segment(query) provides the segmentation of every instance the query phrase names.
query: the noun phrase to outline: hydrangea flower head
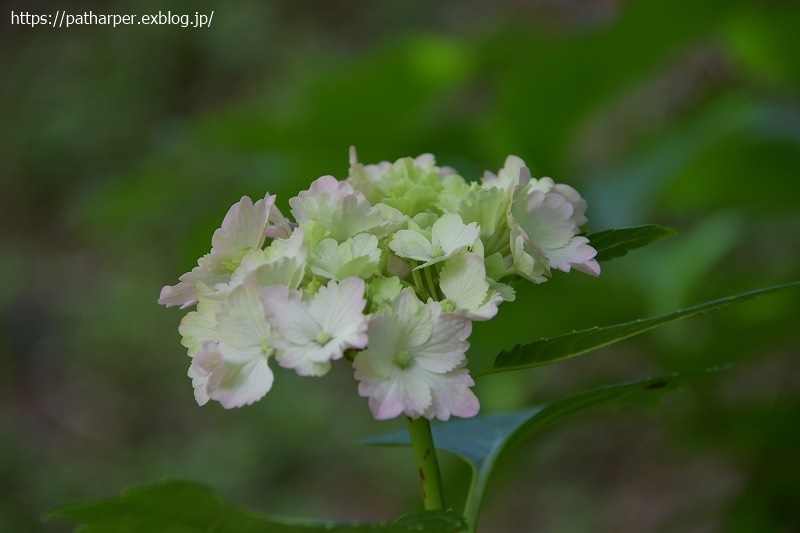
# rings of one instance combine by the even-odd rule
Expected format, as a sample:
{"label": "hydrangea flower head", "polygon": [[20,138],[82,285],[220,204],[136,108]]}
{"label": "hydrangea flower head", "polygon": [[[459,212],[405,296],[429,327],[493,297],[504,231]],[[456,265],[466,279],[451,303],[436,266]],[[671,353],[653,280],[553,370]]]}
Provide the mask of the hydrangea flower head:
{"label": "hydrangea flower head", "polygon": [[485,172],[481,181],[468,182],[452,169],[438,166],[432,154],[367,165],[359,163],[353,148],[348,176],[342,180],[323,175],[289,201],[293,220],[284,217],[275,206],[276,197],[269,195],[254,203],[246,196],[231,207],[212,239],[212,248],[177,285],[164,287],[158,301],[165,306],[199,304],[183,318],[179,330],[191,361],[188,373],[199,405],[215,400],[227,409],[255,403],[270,391],[275,376],[269,360],[277,361],[276,373],[292,371],[301,376],[318,377],[328,373],[333,364],[352,364],[359,394],[366,398],[376,420],[403,416],[445,420],[452,416],[472,417],[480,410],[466,362],[473,321],[492,320],[502,303],[516,298],[510,282],[518,278],[542,284],[557,270],[600,274],[596,254],[580,228],[586,224],[586,202],[575,189],[547,178],[534,180],[523,159],[510,155],[497,173]]}

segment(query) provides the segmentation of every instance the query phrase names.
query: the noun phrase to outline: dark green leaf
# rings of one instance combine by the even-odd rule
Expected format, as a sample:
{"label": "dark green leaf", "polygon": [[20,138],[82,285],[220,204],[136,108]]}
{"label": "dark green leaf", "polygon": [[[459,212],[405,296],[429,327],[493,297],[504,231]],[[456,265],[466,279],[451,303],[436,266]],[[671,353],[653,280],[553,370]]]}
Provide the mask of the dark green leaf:
{"label": "dark green leaf", "polygon": [[307,523],[271,518],[236,506],[226,502],[205,486],[184,481],[165,481],[160,483],[129,489],[117,497],[86,503],[65,506],[49,511],[45,516],[45,520],[63,520],[78,523],[82,533],[118,533],[147,531],[170,532],[236,532],[307,533],[323,532],[358,533],[405,533],[418,532],[441,533],[455,533],[466,529],[464,518],[451,511],[424,511],[405,515],[392,523],[380,524],[365,524]]}
{"label": "dark green leaf", "polygon": [[[477,523],[481,503],[490,474],[499,456],[512,443],[533,432],[561,419],[595,406],[611,404],[626,399],[648,399],[659,396],[664,392],[692,378],[719,370],[711,369],[700,373],[681,375],[676,374],[605,387],[583,393],[555,402],[510,413],[489,415],[462,420],[455,420],[431,425],[436,448],[456,454],[465,460],[473,469],[473,476],[464,512],[467,519],[473,526]],[[378,446],[409,446],[410,442],[408,432],[399,431],[363,440],[364,444]]]}
{"label": "dark green leaf", "polygon": [[548,339],[541,339],[525,345],[518,345],[509,351],[503,351],[496,357],[493,367],[472,373],[474,377],[500,372],[531,368],[557,362],[589,352],[642,333],[673,321],[758,297],[770,293],[800,285],[800,280],[785,284],[757,290],[715,300],[670,313],[646,319],[641,319],[605,327],[595,327],[580,331],[576,331]]}
{"label": "dark green leaf", "polygon": [[645,225],[628,228],[610,229],[588,235],[589,242],[597,251],[596,260],[603,261],[626,255],[629,250],[645,246],[658,240],[675,235],[677,231],[673,229],[656,225]]}

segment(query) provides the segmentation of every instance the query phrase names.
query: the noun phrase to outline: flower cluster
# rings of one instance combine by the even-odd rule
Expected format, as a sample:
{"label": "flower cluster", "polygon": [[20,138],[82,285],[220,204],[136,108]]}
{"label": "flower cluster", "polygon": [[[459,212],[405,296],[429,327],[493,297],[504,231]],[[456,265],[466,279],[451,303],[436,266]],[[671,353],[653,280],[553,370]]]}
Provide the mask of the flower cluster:
{"label": "flower cluster", "polygon": [[177,284],[163,288],[158,302],[166,306],[197,307],[183,318],[179,330],[192,361],[188,372],[200,406],[214,399],[227,409],[251,404],[269,392],[274,378],[269,359],[303,376],[323,376],[335,360],[346,359],[353,365],[360,395],[368,398],[371,411],[377,420],[401,416],[447,419],[451,416],[472,417],[480,405],[470,388],[474,385],[465,364],[472,321],[492,319],[501,302],[514,300],[514,290],[507,282],[517,276],[538,283],[546,281],[554,268],[568,273],[572,268],[595,276],[600,273],[594,250],[580,233],[587,204],[575,189],[546,178],[535,180],[522,159],[510,155],[497,174],[486,172],[481,181],[467,182],[451,168],[437,167],[431,154],[363,166],[351,149],[349,176],[343,181],[324,175],[289,201],[294,221],[282,215],[271,194],[254,203],[246,197],[231,207],[212,239],[212,248]]}

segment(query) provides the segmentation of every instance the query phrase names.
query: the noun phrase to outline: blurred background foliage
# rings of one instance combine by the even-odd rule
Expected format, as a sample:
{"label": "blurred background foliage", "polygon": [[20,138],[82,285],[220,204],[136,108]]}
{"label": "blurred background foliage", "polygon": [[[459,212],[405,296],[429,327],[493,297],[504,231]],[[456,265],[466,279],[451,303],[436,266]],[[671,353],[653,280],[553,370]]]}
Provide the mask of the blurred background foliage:
{"label": "blurred background foliage", "polygon": [[[48,506],[116,494],[120,488],[169,477],[208,483],[231,500],[279,515],[362,520],[389,519],[420,505],[409,451],[355,447],[356,439],[403,425],[373,422],[345,364],[321,380],[301,379],[279,370],[274,390],[258,405],[234,411],[194,404],[177,327],[183,313],[155,305],[160,288],[194,265],[229,206],[243,195],[279,194],[280,206],[320,174],[345,177],[350,144],[365,163],[430,152],[471,179],[500,166],[509,152],[524,157],[536,175],[572,184],[588,198],[591,231],[653,222],[677,228],[679,236],[605,264],[601,279],[559,274],[542,286],[520,287],[518,302],[503,305],[500,320],[476,326],[470,356],[474,366],[487,364],[500,348],[573,329],[623,321],[799,277],[800,247],[800,5],[790,1],[579,0],[396,2],[125,1],[72,2],[71,13],[215,12],[212,27],[140,26],[55,28],[10,26],[10,11],[55,12],[62,2],[4,2],[0,38],[0,211],[2,222],[0,370],[0,530],[40,530],[39,513]],[[800,526],[800,342],[796,289],[691,320],[553,367],[486,377],[477,385],[485,413],[513,409],[626,379],[732,363],[733,369],[666,398],[656,410],[634,408],[579,417],[517,447],[492,481],[483,520],[486,531],[788,531]],[[453,506],[462,492],[467,469],[450,458],[444,462]]]}

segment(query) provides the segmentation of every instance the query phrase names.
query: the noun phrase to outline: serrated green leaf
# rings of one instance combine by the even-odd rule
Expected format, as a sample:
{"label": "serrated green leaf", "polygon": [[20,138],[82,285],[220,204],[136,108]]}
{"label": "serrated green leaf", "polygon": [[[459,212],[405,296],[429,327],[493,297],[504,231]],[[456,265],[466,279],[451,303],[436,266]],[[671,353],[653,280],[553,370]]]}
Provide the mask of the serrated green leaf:
{"label": "serrated green leaf", "polygon": [[[692,374],[675,374],[605,387],[578,394],[562,400],[509,413],[488,415],[462,420],[453,419],[447,422],[432,424],[432,434],[437,449],[450,452],[464,459],[472,467],[473,475],[464,513],[473,531],[476,526],[482,501],[490,474],[500,455],[511,445],[527,435],[552,423],[595,406],[606,405],[627,399],[650,399],[684,382],[720,370],[715,368]],[[408,432],[399,431],[362,440],[363,444],[375,446],[409,446],[410,442]]]}
{"label": "serrated green leaf", "polygon": [[458,533],[466,528],[464,518],[451,511],[424,511],[404,515],[392,523],[370,524],[310,523],[273,518],[238,507],[223,500],[209,488],[199,484],[182,481],[165,481],[155,484],[132,488],[122,492],[120,496],[97,501],[65,506],[54,509],[45,514],[44,520],[62,520],[77,523],[80,533],[122,533],[146,531],[171,532],[229,532],[314,533],[318,532],[355,533]]}
{"label": "serrated green leaf", "polygon": [[591,245],[597,250],[596,258],[599,262],[626,255],[630,250],[648,245],[658,240],[675,235],[677,232],[673,229],[657,225],[645,225],[627,228],[610,229],[587,235]]}
{"label": "serrated green leaf", "polygon": [[722,298],[651,318],[641,319],[605,327],[595,327],[584,330],[571,332],[549,339],[540,339],[528,344],[516,346],[510,350],[501,352],[496,358],[492,367],[474,372],[472,377],[478,377],[494,373],[531,368],[554,363],[586,353],[609,345],[677,320],[755,298],[770,293],[800,285],[800,280],[776,286],[747,292],[738,295]]}

